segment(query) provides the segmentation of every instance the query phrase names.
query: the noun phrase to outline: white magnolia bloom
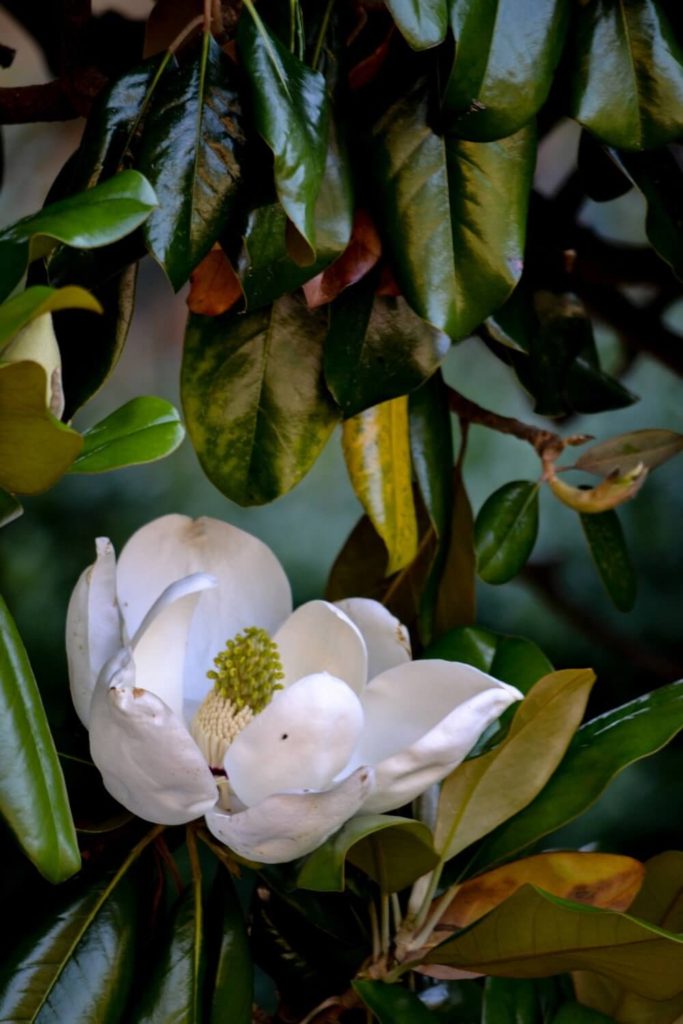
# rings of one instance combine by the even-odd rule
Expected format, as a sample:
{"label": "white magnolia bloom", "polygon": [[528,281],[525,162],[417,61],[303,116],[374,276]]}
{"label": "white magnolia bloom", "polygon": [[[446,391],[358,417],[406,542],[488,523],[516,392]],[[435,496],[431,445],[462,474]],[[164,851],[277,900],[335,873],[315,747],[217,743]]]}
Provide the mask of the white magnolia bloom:
{"label": "white magnolia bloom", "polygon": [[96,562],[84,571],[72,594],[67,617],[67,648],[72,697],[79,716],[90,733],[90,751],[109,792],[127,808],[147,821],[175,825],[203,816],[212,834],[246,859],[271,863],[284,862],[311,852],[357,812],[385,812],[400,807],[443,778],[462,761],[486,727],[522,694],[470,666],[438,660],[412,662],[406,629],[378,602],[358,597],[334,604],[313,600],[292,613],[290,586],[277,559],[263,543],[237,528],[212,519],[169,515],[143,526],[126,544],[117,563],[110,541],[98,539]]}

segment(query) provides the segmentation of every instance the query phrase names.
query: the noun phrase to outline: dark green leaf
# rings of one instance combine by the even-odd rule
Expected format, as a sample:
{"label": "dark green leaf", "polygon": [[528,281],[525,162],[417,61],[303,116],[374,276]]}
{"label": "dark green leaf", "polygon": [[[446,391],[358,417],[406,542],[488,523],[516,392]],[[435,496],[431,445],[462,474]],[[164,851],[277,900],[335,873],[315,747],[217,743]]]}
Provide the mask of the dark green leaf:
{"label": "dark green leaf", "polygon": [[448,632],[425,651],[424,657],[464,662],[516,687],[525,693],[543,676],[553,671],[553,666],[536,644],[522,637],[503,635],[481,627],[466,627]]}
{"label": "dark green leaf", "polygon": [[130,401],[97,424],[85,431],[83,449],[71,467],[70,473],[97,473],[153,461],[164,457],[176,449],[183,439],[184,430],[176,409],[166,400],[154,397],[140,397]]}
{"label": "dark green leaf", "polygon": [[416,50],[420,50],[435,46],[444,41],[448,25],[448,0],[387,0],[387,5],[399,29],[411,47]]}
{"label": "dark green leaf", "polygon": [[439,538],[446,537],[449,531],[452,500],[452,478],[454,457],[451,421],[447,392],[442,375],[438,372],[411,394],[409,406],[411,451],[413,466],[430,519]]}
{"label": "dark green leaf", "polygon": [[614,1024],[614,1019],[598,1011],[582,1005],[577,1002],[569,1002],[561,1006],[558,1012],[552,1019],[552,1024]]}
{"label": "dark green leaf", "polygon": [[63,776],[39,693],[23,643],[4,601],[0,597],[0,700],[2,704],[0,715],[0,811],[24,851],[37,868],[50,882],[61,882],[80,869],[80,856]]}
{"label": "dark green leaf", "polygon": [[607,591],[616,607],[623,612],[630,611],[635,601],[637,589],[637,578],[629,555],[620,521],[617,514],[613,509],[602,513],[591,515],[584,514],[580,516],[581,523],[598,571]]}
{"label": "dark green leaf", "polygon": [[647,201],[646,232],[651,243],[658,253],[670,266],[679,279],[683,279],[683,146],[677,145],[647,153],[622,153],[618,158]]}
{"label": "dark green leaf", "polygon": [[536,985],[532,980],[488,977],[484,985],[484,997],[481,1024],[543,1024],[536,992]]}
{"label": "dark green leaf", "polygon": [[638,4],[623,0],[595,0],[578,8],[577,51],[572,88],[572,115],[599,138],[610,145],[627,149],[651,148],[676,139],[683,131],[683,52],[667,19],[663,6],[653,0],[639,0]]}
{"label": "dark green leaf", "polygon": [[535,132],[531,126],[500,142],[473,143],[435,134],[428,124],[428,99],[425,84],[420,82],[412,91],[391,106],[374,126],[371,152],[377,204],[401,289],[411,306],[422,318],[459,341],[504,302],[521,276],[528,196],[535,155]]}
{"label": "dark green leaf", "polygon": [[324,363],[326,382],[346,418],[350,417],[370,407],[415,390],[436,370],[450,347],[448,336],[425,323],[412,311],[403,298],[374,297],[374,276],[353,287],[347,288],[331,306],[329,331],[326,338]]}
{"label": "dark green leaf", "polygon": [[662,748],[683,728],[683,681],[668,685],[598,717],[582,726],[573,738],[559,767],[536,799],[509,821],[502,825],[485,841],[476,858],[477,871],[514,855],[575,818],[592,805],[611,780],[628,765]]}
{"label": "dark green leaf", "polygon": [[216,976],[211,1002],[210,1024],[251,1024],[252,1018],[253,984],[253,971],[250,954],[249,939],[240,906],[232,882],[226,872],[220,871],[216,877],[210,908],[220,908],[220,932]]}
{"label": "dark green leaf", "polygon": [[151,251],[164,268],[174,288],[178,290],[221,233],[236,207],[242,182],[241,162],[244,141],[240,101],[233,82],[234,72],[228,59],[210,35],[204,33],[198,50],[173,74],[167,73],[154,95],[146,122],[138,165],[151,181],[158,195],[159,205],[145,225],[145,235]]}
{"label": "dark green leaf", "polygon": [[589,132],[584,130],[581,134],[577,160],[577,167],[581,184],[587,196],[598,202],[610,201],[629,192],[634,185],[623,172],[615,155],[597,141]]}
{"label": "dark green leaf", "polygon": [[17,518],[23,513],[23,509],[20,503],[15,496],[5,491],[0,489],[0,527],[6,526]]}
{"label": "dark green leaf", "polygon": [[33,320],[46,313],[64,309],[79,308],[102,313],[102,307],[93,296],[79,287],[68,287],[56,289],[45,286],[35,286],[26,289],[0,305],[0,346]]}
{"label": "dark green leaf", "polygon": [[505,485],[491,495],[483,505],[475,521],[474,534],[478,574],[486,582],[496,584],[505,583],[519,572],[531,554],[538,531],[538,484],[525,481],[514,481]]}
{"label": "dark green leaf", "polygon": [[285,48],[259,21],[258,25],[246,13],[239,23],[238,40],[244,68],[250,82],[254,124],[273,153],[275,182],[279,199],[288,217],[309,247],[314,257],[317,246],[315,219],[316,203],[324,175],[328,142],[328,105],[324,78],[321,74],[307,67]]}
{"label": "dark green leaf", "polygon": [[453,0],[451,7],[451,23],[456,43],[455,60],[444,96],[445,120],[447,127],[461,137],[476,141],[488,141],[511,135],[531,120],[547,97],[564,42],[570,6],[567,0],[482,0]]}
{"label": "dark green leaf", "polygon": [[297,879],[298,887],[320,891],[342,891],[345,886],[345,863],[347,859],[375,880],[384,892],[395,892],[405,888],[436,865],[439,856],[433,850],[431,834],[424,823],[412,819],[386,815],[359,815],[349,821],[332,837],[305,860]]}
{"label": "dark green leaf", "polygon": [[291,489],[310,470],[338,420],[338,413],[324,387],[322,376],[322,345],[326,327],[325,314],[311,312],[294,297],[284,297],[268,308],[240,315],[230,313],[218,318],[191,316],[186,336],[182,374],[183,407],[190,436],[208,478],[227,496],[244,505],[259,504],[270,501]]}
{"label": "dark green leaf", "polygon": [[398,984],[389,984],[380,981],[358,980],[353,982],[353,987],[370,1011],[381,1024],[433,1024],[434,1017],[416,995]]}

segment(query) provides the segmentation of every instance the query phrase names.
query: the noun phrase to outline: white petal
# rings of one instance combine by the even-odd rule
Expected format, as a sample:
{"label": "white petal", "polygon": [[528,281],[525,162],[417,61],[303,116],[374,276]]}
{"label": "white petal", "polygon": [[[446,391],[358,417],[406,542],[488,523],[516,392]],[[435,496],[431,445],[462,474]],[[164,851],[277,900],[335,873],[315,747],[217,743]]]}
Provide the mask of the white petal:
{"label": "white petal", "polygon": [[218,587],[201,595],[191,626],[184,684],[186,696],[200,701],[209,689],[206,673],[212,666],[213,659],[228,639],[247,626],[258,625],[272,634],[291,612],[291,591],[282,567],[267,546],[251,535],[231,525],[209,518],[192,519],[179,515],[169,515],[155,520],[137,531],[124,547],[119,560],[118,585],[120,604],[131,635],[137,630],[149,607],[161,592],[174,581],[196,572],[207,572],[218,578]]}
{"label": "white petal", "polygon": [[363,812],[377,813],[397,808],[413,799],[434,783],[443,779],[470,751],[483,731],[512,703],[522,698],[520,691],[468,665],[437,660],[416,661],[390,670],[370,682],[363,699],[366,727],[362,739],[350,765],[372,763],[376,769],[376,788],[363,806]]}
{"label": "white petal", "polygon": [[344,682],[325,673],[319,673],[304,678],[276,695],[268,706],[249,723],[235,739],[227,751],[224,764],[231,786],[240,800],[249,807],[259,803],[272,794],[306,790],[325,790],[346,765],[362,731],[363,713],[357,696]]}
{"label": "white petal", "polygon": [[340,600],[335,604],[344,612],[359,629],[365,641],[368,653],[368,677],[371,679],[389,669],[411,660],[411,645],[407,628],[380,603],[368,598],[357,597]]}
{"label": "white petal", "polygon": [[83,724],[87,727],[92,695],[99,673],[106,661],[114,655],[123,642],[122,623],[116,599],[116,562],[113,546],[107,538],[97,538],[96,543],[96,561],[82,573],[70,598],[66,623],[66,646],[71,693],[75,708]]}
{"label": "white petal", "polygon": [[170,585],[160,596],[146,615],[131,642],[135,655],[136,678],[138,687],[149,691],[158,697],[182,719],[184,710],[183,691],[183,681],[190,626],[200,595],[217,584],[215,578],[205,573],[195,573]]}
{"label": "white petal", "polygon": [[199,750],[181,721],[166,704],[153,694],[135,687],[135,666],[130,649],[122,649],[103,669],[92,699],[90,725],[90,747],[93,760],[101,772],[106,789],[130,811],[148,821],[169,825],[183,824],[202,815],[215,804],[217,796],[215,781]]}
{"label": "white petal", "polygon": [[274,636],[277,643],[285,674],[283,685],[287,686],[306,676],[319,672],[325,672],[345,681],[356,693],[361,693],[367,680],[367,656],[365,643],[359,630],[344,613],[330,603],[320,600],[315,600],[302,605],[287,619]]}
{"label": "white petal", "polygon": [[363,767],[332,789],[321,793],[273,795],[256,806],[232,815],[215,809],[206,813],[206,823],[212,834],[239,855],[249,860],[265,863],[283,863],[305,855],[317,848],[357,812],[373,786],[373,774],[371,769]]}

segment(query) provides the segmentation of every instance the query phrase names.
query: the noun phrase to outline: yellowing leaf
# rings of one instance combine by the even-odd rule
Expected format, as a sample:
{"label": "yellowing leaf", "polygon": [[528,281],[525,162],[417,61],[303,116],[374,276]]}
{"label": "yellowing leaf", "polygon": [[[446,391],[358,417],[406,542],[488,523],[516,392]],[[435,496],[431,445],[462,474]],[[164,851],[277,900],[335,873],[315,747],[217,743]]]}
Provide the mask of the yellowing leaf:
{"label": "yellowing leaf", "polygon": [[412,488],[408,420],[408,396],[402,396],[371,408],[345,422],[343,426],[343,450],[351,482],[375,529],[385,543],[389,556],[387,576],[397,572],[412,562],[417,552],[418,538],[417,521]]}
{"label": "yellowing leaf", "polygon": [[586,514],[597,514],[613,509],[634,497],[646,479],[649,469],[640,461],[639,463],[622,475],[615,473],[593,488],[583,489],[569,485],[557,477],[549,479],[549,485],[554,494],[560,501],[576,511]]}
{"label": "yellowing leaf", "polygon": [[641,464],[651,471],[683,450],[683,434],[663,429],[643,429],[617,436],[594,445],[582,452],[576,462],[576,468],[601,476],[609,476],[615,471],[624,474]]}
{"label": "yellowing leaf", "polygon": [[595,676],[591,669],[571,669],[550,673],[534,685],[516,711],[507,737],[489,753],[462,763],[443,784],[436,824],[435,847],[446,860],[472,843],[523,808],[538,794],[559,764],[573,735],[580,723]]}
{"label": "yellowing leaf", "polygon": [[0,365],[0,487],[13,493],[36,494],[48,489],[64,474],[82,449],[83,437],[53,417],[46,406],[46,373],[42,366],[33,362],[26,361]]}

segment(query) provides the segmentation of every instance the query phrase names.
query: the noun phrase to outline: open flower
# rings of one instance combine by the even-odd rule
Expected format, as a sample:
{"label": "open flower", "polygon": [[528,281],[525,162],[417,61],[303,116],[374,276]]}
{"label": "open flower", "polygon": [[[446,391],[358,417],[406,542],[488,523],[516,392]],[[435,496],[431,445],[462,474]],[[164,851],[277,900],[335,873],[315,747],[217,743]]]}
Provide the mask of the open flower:
{"label": "open flower", "polygon": [[313,600],[292,613],[290,586],[277,559],[263,543],[239,529],[212,519],[169,515],[147,524],[127,542],[117,563],[109,540],[97,540],[97,559],[81,576],[72,595],[67,616],[67,648],[72,697],[79,716],[90,732],[90,750],[108,791],[127,808],[146,820],[173,826],[204,815],[210,832],[238,854],[252,860],[273,863],[288,861],[312,851],[356,813],[395,810],[446,776],[466,755],[485,728],[522,694],[470,666],[438,660],[412,662],[406,629],[379,603],[358,597],[335,604]]}

